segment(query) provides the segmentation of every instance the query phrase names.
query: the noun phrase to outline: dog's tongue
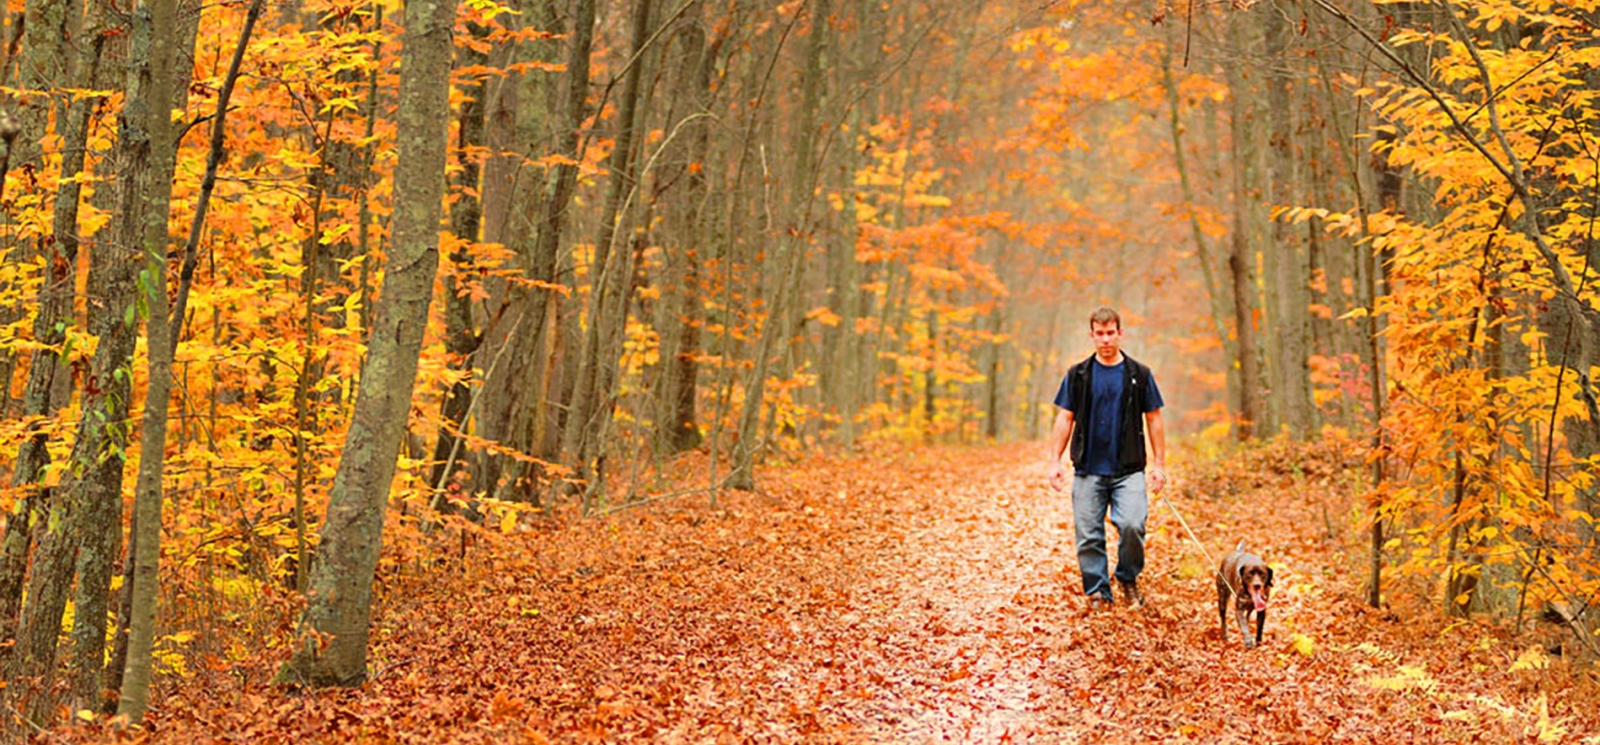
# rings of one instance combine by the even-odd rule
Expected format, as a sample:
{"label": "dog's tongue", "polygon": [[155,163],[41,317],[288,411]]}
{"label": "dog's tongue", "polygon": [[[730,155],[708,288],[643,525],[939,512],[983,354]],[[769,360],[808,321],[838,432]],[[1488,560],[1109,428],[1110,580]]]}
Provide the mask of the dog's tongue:
{"label": "dog's tongue", "polygon": [[1256,611],[1263,611],[1267,609],[1267,604],[1265,600],[1257,590],[1251,590],[1251,597]]}

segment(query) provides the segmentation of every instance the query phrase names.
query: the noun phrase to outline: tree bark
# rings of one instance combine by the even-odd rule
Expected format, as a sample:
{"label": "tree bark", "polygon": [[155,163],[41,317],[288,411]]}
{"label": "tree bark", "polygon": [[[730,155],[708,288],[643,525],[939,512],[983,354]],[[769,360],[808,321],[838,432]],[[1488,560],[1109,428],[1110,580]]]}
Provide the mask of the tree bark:
{"label": "tree bark", "polygon": [[699,446],[702,439],[696,415],[698,364],[702,318],[702,256],[712,243],[707,235],[709,221],[703,219],[709,195],[706,163],[709,153],[711,125],[707,120],[690,122],[688,118],[708,113],[715,51],[708,46],[702,17],[703,4],[698,3],[677,36],[680,50],[673,102],[677,114],[669,118],[668,131],[680,126],[694,128],[686,136],[688,142],[666,158],[661,179],[669,184],[685,178],[687,184],[665,212],[667,235],[678,246],[666,252],[670,263],[666,291],[671,293],[663,304],[661,366],[657,389],[659,405],[658,439],[664,452],[679,453]]}
{"label": "tree bark", "polygon": [[623,250],[614,250],[628,213],[627,207],[636,188],[634,138],[641,101],[641,78],[644,50],[649,37],[651,0],[633,0],[631,59],[625,75],[618,113],[618,128],[608,166],[607,195],[590,269],[591,293],[589,321],[584,338],[578,376],[568,408],[569,415],[563,435],[563,451],[581,478],[589,479],[583,503],[587,513],[602,477],[593,462],[604,450],[600,435],[610,414],[611,385],[616,364],[615,349],[620,343],[626,320],[626,301],[632,277],[632,240],[626,241]]}
{"label": "tree bark", "polygon": [[[558,272],[560,243],[575,188],[583,122],[587,119],[590,60],[596,16],[596,0],[578,0],[570,29],[561,117],[555,138],[559,161],[551,167],[537,211],[530,208],[531,229],[515,228],[512,239],[528,280],[540,284],[532,288],[516,285],[507,288],[495,328],[481,348],[478,357],[501,355],[512,361],[535,360],[533,365],[509,364],[498,367],[494,374],[484,374],[484,390],[488,396],[477,419],[477,434],[488,440],[511,444],[528,444],[520,435],[543,428],[556,429],[546,424],[556,416],[546,402],[556,378],[553,336],[548,319],[558,315],[560,278]],[[471,468],[474,491],[501,492],[522,489],[519,465],[509,479],[502,477],[505,459],[494,453],[475,453]],[[524,330],[520,334],[506,334],[513,324]]]}
{"label": "tree bark", "polygon": [[[482,166],[478,152],[484,143],[487,105],[486,75],[478,73],[479,77],[466,87],[459,117],[457,152],[459,171],[455,179],[455,197],[450,210],[452,234],[458,242],[448,257],[452,268],[445,285],[445,348],[450,369],[470,372],[472,357],[481,340],[474,323],[467,280],[472,268],[472,258],[467,249],[468,243],[479,241],[483,207],[479,199]],[[436,438],[429,484],[439,491],[447,485],[459,456],[458,433],[465,433],[472,396],[470,380],[464,375],[448,387],[441,408],[442,424]],[[474,44],[486,44],[488,27],[470,22],[467,29],[475,41],[459,50],[458,68],[485,66],[489,55],[474,48]],[[440,492],[433,501],[442,509],[449,509]]]}
{"label": "tree bark", "polygon": [[27,708],[31,720],[45,722],[55,709],[50,693],[62,616],[74,575],[85,569],[104,577],[81,577],[77,597],[91,604],[74,612],[92,618],[97,601],[100,633],[103,637],[110,564],[120,537],[121,479],[126,443],[132,357],[137,331],[133,310],[136,277],[141,266],[146,197],[163,179],[152,153],[147,112],[158,105],[169,111],[170,86],[155,90],[151,76],[152,7],[143,5],[134,13],[129,72],[116,159],[120,192],[113,241],[96,245],[89,279],[90,295],[103,301],[91,304],[90,332],[99,338],[83,397],[83,413],[67,471],[56,491],[62,496],[51,503],[30,573],[18,641],[18,655],[12,680],[29,679],[35,687]]}
{"label": "tree bark", "polygon": [[786,343],[793,333],[792,323],[799,270],[810,240],[809,211],[815,185],[813,157],[818,103],[825,70],[821,62],[830,37],[831,0],[818,0],[809,10],[811,30],[802,71],[802,107],[794,128],[795,145],[791,152],[793,169],[788,191],[790,235],[779,237],[780,261],[768,263],[779,270],[779,275],[766,281],[767,316],[762,325],[741,413],[728,484],[734,489],[754,489],[753,462],[759,445],[757,439],[769,360],[777,343]]}
{"label": "tree bark", "polygon": [[[32,192],[39,188],[35,174],[41,163],[41,142],[47,130],[54,93],[61,89],[71,57],[66,51],[66,45],[80,27],[84,11],[82,0],[37,0],[27,3],[23,23],[14,32],[26,35],[19,66],[19,87],[28,92],[21,95],[14,124],[5,139],[5,159],[0,178],[14,169],[22,192]],[[18,357],[11,349],[0,349],[0,414],[12,414],[11,382],[18,367]],[[9,261],[26,261],[43,252],[44,247],[36,243],[24,243],[4,258]],[[21,304],[0,305],[0,324],[14,324],[23,317],[24,309]],[[0,73],[0,85],[5,83],[7,70]]]}
{"label": "tree bark", "polygon": [[997,442],[1001,435],[1002,427],[1001,414],[1003,410],[1002,401],[1002,354],[1005,346],[999,341],[1003,332],[1006,306],[1001,298],[996,298],[990,310],[988,319],[990,340],[985,346],[988,357],[985,373],[986,383],[984,393],[984,436],[991,442]]}
{"label": "tree bark", "polygon": [[[1273,307],[1272,340],[1274,385],[1281,412],[1280,421],[1295,439],[1305,439],[1316,427],[1310,392],[1308,360],[1309,314],[1308,279],[1306,253],[1294,227],[1287,219],[1272,219],[1269,268],[1275,276],[1269,293],[1276,301]],[[1265,27],[1270,145],[1271,209],[1293,206],[1296,199],[1294,129],[1291,89],[1293,68],[1287,48],[1292,34],[1287,16],[1294,3],[1283,0],[1261,6],[1266,16]]]}
{"label": "tree bark", "polygon": [[[168,309],[166,283],[171,182],[158,183],[146,196],[144,242],[149,275],[147,336],[149,353],[149,378],[141,438],[141,456],[134,506],[131,560],[133,567],[126,664],[117,712],[134,724],[141,721],[148,705],[153,667],[152,651],[155,638],[165,456],[169,405],[173,388],[173,365],[194,273],[199,238],[223,152],[227,108],[251,34],[265,0],[252,0],[228,72],[219,93],[212,126],[207,165],[182,259],[179,283],[170,315]],[[148,126],[153,160],[161,164],[175,159],[175,144],[170,119],[159,114],[166,110],[159,99],[153,101]],[[152,34],[155,39],[170,39],[174,28],[174,0],[161,0],[152,4]],[[152,91],[171,90],[174,63],[170,46],[152,60]],[[100,644],[92,644],[80,656],[92,655],[98,670]],[[87,692],[78,690],[75,698],[84,702]],[[103,632],[95,634],[103,644]]]}
{"label": "tree bark", "polygon": [[[62,176],[52,215],[52,233],[45,264],[49,271],[39,290],[39,309],[34,322],[34,340],[50,349],[65,343],[66,329],[74,320],[73,300],[80,243],[77,226],[82,183],[68,178],[83,173],[90,118],[103,99],[86,97],[57,108],[57,131],[62,141]],[[14,648],[33,525],[49,511],[49,493],[36,483],[49,459],[47,438],[42,427],[38,427],[20,444],[12,472],[12,487],[21,492],[6,526],[3,548],[0,552],[0,671],[8,668]],[[23,417],[53,418],[63,401],[53,393],[63,378],[71,386],[61,354],[41,350],[33,355],[23,398]],[[107,37],[101,5],[96,4],[88,25],[88,43],[82,45],[64,81],[77,88],[91,88],[100,77],[101,54]]]}
{"label": "tree bark", "polygon": [[412,0],[405,6],[405,41],[401,58],[393,239],[380,296],[376,304],[362,379],[340,461],[334,477],[316,563],[311,570],[307,608],[302,619],[298,647],[276,677],[279,684],[354,685],[365,679],[373,580],[382,544],[384,515],[409,410],[438,259],[438,236],[448,143],[449,87],[455,3],[448,0]]}
{"label": "tree bark", "polygon": [[[1228,264],[1232,279],[1235,332],[1237,338],[1235,363],[1240,374],[1240,404],[1236,434],[1239,440],[1251,440],[1263,423],[1262,383],[1255,338],[1255,252],[1250,240],[1252,221],[1249,214],[1254,199],[1252,195],[1251,161],[1254,157],[1253,138],[1247,119],[1250,115],[1245,96],[1245,83],[1237,65],[1227,65],[1227,80],[1231,96],[1230,126],[1232,157],[1233,224]],[[1238,53],[1243,49],[1242,22],[1236,15],[1228,20],[1228,34],[1231,47]]]}

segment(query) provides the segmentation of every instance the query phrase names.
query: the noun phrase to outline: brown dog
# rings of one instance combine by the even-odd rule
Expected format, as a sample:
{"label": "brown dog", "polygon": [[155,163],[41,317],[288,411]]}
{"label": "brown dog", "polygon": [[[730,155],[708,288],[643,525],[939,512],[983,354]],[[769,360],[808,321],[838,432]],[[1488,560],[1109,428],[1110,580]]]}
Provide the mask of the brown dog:
{"label": "brown dog", "polygon": [[[1224,556],[1219,565],[1216,578],[1217,598],[1223,638],[1227,636],[1227,606],[1232,598],[1238,624],[1247,648],[1252,648],[1260,643],[1264,626],[1267,603],[1273,583],[1273,570],[1259,557],[1242,551],[1243,541],[1237,548]],[[1254,640],[1249,636],[1248,617],[1252,612],[1256,614],[1256,629]]]}

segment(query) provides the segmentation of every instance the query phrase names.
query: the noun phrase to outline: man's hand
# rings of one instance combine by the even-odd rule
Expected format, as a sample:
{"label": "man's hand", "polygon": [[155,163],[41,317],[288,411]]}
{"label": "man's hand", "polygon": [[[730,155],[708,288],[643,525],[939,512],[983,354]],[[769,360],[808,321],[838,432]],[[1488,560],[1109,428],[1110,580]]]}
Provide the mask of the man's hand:
{"label": "man's hand", "polygon": [[1049,474],[1049,482],[1052,488],[1058,491],[1062,491],[1065,487],[1067,480],[1067,475],[1065,467],[1057,461],[1050,467]]}
{"label": "man's hand", "polygon": [[1148,478],[1149,491],[1153,494],[1158,494],[1166,487],[1169,478],[1163,468],[1157,467],[1148,470],[1147,474]]}

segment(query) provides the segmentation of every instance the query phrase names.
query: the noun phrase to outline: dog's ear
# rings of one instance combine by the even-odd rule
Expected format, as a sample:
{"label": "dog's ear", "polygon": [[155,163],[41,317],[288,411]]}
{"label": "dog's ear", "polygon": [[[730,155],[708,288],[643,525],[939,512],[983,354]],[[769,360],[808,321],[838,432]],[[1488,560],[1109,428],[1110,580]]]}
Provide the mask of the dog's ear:
{"label": "dog's ear", "polygon": [[1265,570],[1266,574],[1265,581],[1265,587],[1273,587],[1273,575],[1274,577],[1273,569],[1268,565]]}
{"label": "dog's ear", "polygon": [[1241,564],[1236,569],[1236,583],[1235,587],[1242,593],[1248,586],[1248,580],[1247,575],[1249,566]]}

